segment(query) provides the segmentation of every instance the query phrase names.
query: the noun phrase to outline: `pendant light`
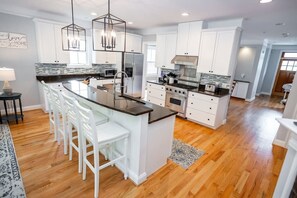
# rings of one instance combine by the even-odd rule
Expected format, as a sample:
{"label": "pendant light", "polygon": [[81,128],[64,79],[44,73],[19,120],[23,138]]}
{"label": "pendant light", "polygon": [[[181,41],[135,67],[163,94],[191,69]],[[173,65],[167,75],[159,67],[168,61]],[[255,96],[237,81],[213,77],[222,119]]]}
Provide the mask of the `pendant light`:
{"label": "pendant light", "polygon": [[86,30],[83,28],[75,24],[74,23],[73,4],[73,0],[71,0],[71,6],[72,18],[72,22],[70,25],[66,26],[61,29],[62,39],[62,49],[65,51],[86,51]]}
{"label": "pendant light", "polygon": [[[93,50],[96,51],[117,51],[121,52],[125,51],[126,35],[126,22],[118,17],[115,16],[110,13],[110,0],[108,0],[108,13],[92,20],[93,43]],[[123,32],[124,36],[121,45],[118,42],[117,37],[117,33],[115,32]]]}

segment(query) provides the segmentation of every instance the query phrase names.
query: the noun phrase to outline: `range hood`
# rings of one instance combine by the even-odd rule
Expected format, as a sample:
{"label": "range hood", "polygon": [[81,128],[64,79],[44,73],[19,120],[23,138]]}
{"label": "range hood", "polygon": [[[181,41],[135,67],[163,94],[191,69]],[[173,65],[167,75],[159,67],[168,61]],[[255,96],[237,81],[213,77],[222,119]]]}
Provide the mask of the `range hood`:
{"label": "range hood", "polygon": [[193,66],[197,66],[198,64],[198,56],[190,56],[180,55],[176,55],[171,61],[172,64],[185,65]]}

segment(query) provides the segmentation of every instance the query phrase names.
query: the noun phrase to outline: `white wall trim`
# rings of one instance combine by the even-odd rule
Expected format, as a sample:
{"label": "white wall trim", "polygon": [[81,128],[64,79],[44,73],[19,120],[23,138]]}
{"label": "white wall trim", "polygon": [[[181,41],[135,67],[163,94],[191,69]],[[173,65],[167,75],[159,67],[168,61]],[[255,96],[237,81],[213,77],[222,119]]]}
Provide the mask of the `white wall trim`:
{"label": "white wall trim", "polygon": [[249,98],[245,99],[245,101],[250,102],[254,101],[255,100],[255,96],[249,99],[247,99]]}
{"label": "white wall trim", "polygon": [[[38,105],[25,106],[22,108],[23,112],[32,110],[41,109],[42,109],[42,107],[40,104]],[[13,112],[13,108],[9,108],[6,110],[10,113]],[[2,116],[3,115],[5,115],[5,111],[3,108],[1,111]],[[18,114],[20,112],[20,108],[18,107],[17,106],[17,110]]]}
{"label": "white wall trim", "polygon": [[282,141],[277,139],[274,139],[272,144],[275,145],[285,148],[286,148],[286,141]]}

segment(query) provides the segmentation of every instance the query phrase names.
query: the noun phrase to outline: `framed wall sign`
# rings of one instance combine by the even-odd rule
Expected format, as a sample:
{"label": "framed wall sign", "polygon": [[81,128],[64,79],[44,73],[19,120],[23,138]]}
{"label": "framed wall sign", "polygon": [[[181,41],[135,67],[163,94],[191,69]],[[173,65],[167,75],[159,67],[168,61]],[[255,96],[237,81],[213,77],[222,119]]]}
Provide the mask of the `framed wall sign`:
{"label": "framed wall sign", "polygon": [[6,32],[0,32],[0,47],[3,48],[18,48],[22,49],[27,48],[27,36],[23,34],[12,33]]}

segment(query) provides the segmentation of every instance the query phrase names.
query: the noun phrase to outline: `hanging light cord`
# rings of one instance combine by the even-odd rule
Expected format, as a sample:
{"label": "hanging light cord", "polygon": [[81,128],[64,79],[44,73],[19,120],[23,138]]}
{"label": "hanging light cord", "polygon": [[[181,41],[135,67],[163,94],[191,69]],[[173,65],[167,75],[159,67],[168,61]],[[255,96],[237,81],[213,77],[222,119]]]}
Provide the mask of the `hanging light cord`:
{"label": "hanging light cord", "polygon": [[71,4],[72,16],[72,24],[74,24],[74,17],[73,4],[73,0],[71,0]]}

